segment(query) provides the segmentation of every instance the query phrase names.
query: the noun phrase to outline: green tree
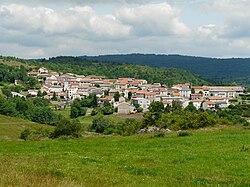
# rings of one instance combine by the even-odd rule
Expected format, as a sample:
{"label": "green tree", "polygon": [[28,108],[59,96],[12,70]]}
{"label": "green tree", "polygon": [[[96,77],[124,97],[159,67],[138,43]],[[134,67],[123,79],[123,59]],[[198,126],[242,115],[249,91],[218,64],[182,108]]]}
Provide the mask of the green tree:
{"label": "green tree", "polygon": [[91,102],[88,101],[90,101],[89,97],[88,99],[81,100],[79,99],[75,99],[72,105],[71,104],[71,108],[70,117],[72,118],[76,118],[80,116],[85,116],[86,114],[87,108],[85,106],[87,105],[88,107]]}
{"label": "green tree", "polygon": [[37,97],[42,97],[43,95],[41,91],[39,90],[38,89]]}
{"label": "green tree", "polygon": [[56,116],[52,111],[50,108],[46,107],[36,107],[35,109],[30,111],[29,114],[30,112],[30,118],[32,121],[44,124],[49,124],[53,125],[57,122],[56,120]]}
{"label": "green tree", "polygon": [[110,106],[106,106],[101,108],[103,114],[105,115],[109,115],[114,113],[114,108]]}
{"label": "green tree", "polygon": [[104,107],[110,107],[111,105],[109,101],[107,100],[105,100],[103,104]]}
{"label": "green tree", "polygon": [[163,112],[164,108],[164,104],[162,102],[156,101],[157,102],[152,102],[149,107],[149,111],[152,112],[158,113],[159,112]]}
{"label": "green tree", "polygon": [[197,111],[196,107],[193,105],[193,101],[192,103],[191,101],[185,109],[186,111],[195,112]]}
{"label": "green tree", "polygon": [[53,92],[53,98],[52,96],[51,100],[56,101],[57,101],[58,98],[57,97],[55,92]]}
{"label": "green tree", "polygon": [[90,128],[93,131],[99,133],[104,133],[105,130],[111,126],[111,124],[110,120],[109,120],[102,115],[97,115],[93,120],[92,124]]}
{"label": "green tree", "polygon": [[118,100],[119,102],[120,94],[119,92],[115,92],[114,96],[114,100],[117,102]]}
{"label": "green tree", "polygon": [[109,90],[104,90],[104,96],[109,96]]}
{"label": "green tree", "polygon": [[82,126],[78,119],[71,120],[64,118],[58,122],[58,123],[52,135],[53,138],[57,138],[61,136],[67,136],[80,137],[81,133]]}
{"label": "green tree", "polygon": [[132,92],[128,92],[128,99],[131,100],[132,96]]}
{"label": "green tree", "polygon": [[181,110],[182,108],[182,102],[177,100],[174,100],[172,103],[172,109],[175,110]]}
{"label": "green tree", "polygon": [[194,94],[195,94],[195,89],[193,88],[191,88],[191,93]]}

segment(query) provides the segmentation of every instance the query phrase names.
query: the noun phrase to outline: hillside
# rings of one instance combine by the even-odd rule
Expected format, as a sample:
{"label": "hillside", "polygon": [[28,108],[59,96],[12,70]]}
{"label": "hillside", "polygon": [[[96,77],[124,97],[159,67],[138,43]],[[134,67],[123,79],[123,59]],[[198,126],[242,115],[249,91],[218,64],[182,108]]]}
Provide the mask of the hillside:
{"label": "hillside", "polygon": [[93,61],[86,60],[80,57],[58,57],[54,58],[51,58],[47,60],[44,59],[36,60],[37,66],[44,66],[52,70],[66,73],[68,72],[85,75],[98,75],[105,76],[107,78],[131,77],[145,79],[151,83],[158,82],[165,84],[171,85],[175,83],[182,83],[189,82],[194,85],[203,84],[208,84],[208,82],[203,80],[200,78],[192,74],[187,71],[173,68],[158,68],[141,65],[118,63],[103,62]]}
{"label": "hillside", "polygon": [[130,54],[126,55],[108,55],[96,56],[90,57],[92,56],[83,56],[82,58],[90,60],[96,60],[105,62],[107,61],[123,63],[137,64],[141,64],[156,67],[178,68],[184,69],[193,73],[201,77],[202,78],[218,84],[225,83],[230,83],[235,82],[242,85],[250,85],[250,58],[242,59],[244,58],[236,58],[224,59],[210,58],[198,57],[175,55],[166,55],[144,54]]}
{"label": "hillside", "polygon": [[53,127],[46,125],[43,124],[43,125],[35,123],[30,121],[12,117],[1,115],[0,116],[0,141],[3,140],[15,140],[19,139],[20,135],[20,134],[24,129],[29,128],[38,128],[40,127],[53,128]]}

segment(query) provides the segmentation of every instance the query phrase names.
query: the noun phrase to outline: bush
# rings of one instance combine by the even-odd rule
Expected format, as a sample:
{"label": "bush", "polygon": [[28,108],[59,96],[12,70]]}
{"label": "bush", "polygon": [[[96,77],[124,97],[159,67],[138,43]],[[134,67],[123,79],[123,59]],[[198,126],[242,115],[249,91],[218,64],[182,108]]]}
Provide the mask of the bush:
{"label": "bush", "polygon": [[155,137],[165,137],[165,132],[161,131],[159,131],[155,133],[154,136]]}
{"label": "bush", "polygon": [[82,126],[81,125],[79,121],[80,120],[73,119],[75,120],[71,120],[64,118],[65,119],[61,119],[57,125],[53,133],[52,134],[52,138],[57,138],[61,136],[67,136],[80,137],[81,133]]}
{"label": "bush", "polygon": [[137,133],[140,129],[144,127],[141,120],[137,119],[127,119],[121,123],[117,128],[119,127],[120,129],[119,134],[126,136],[132,135]]}
{"label": "bush", "polygon": [[30,121],[31,119],[32,121],[44,124],[48,124],[53,125],[56,123],[57,123],[57,115],[53,113],[51,109],[47,107],[36,107],[36,108],[32,110],[29,113],[30,117]]}
{"label": "bush", "polygon": [[99,109],[95,108],[91,111],[91,116],[94,116],[98,114],[98,110]]}
{"label": "bush", "polygon": [[103,115],[99,115],[95,117],[93,121],[91,127],[90,125],[90,130],[98,133],[105,133],[103,132],[111,126],[111,121],[106,118],[105,119]]}
{"label": "bush", "polygon": [[39,140],[49,138],[51,134],[51,130],[47,128],[41,127],[33,129],[25,129],[25,130],[21,132],[20,138],[26,141],[27,140]]}
{"label": "bush", "polygon": [[110,106],[105,106],[107,107],[102,107],[101,110],[102,110],[102,114],[107,115],[113,114],[114,112],[114,108]]}
{"label": "bush", "polygon": [[141,107],[139,107],[136,109],[138,113],[143,112],[143,108]]}
{"label": "bush", "polygon": [[186,131],[179,131],[177,134],[177,136],[184,137],[184,136],[188,136],[192,135],[190,132]]}
{"label": "bush", "polygon": [[25,130],[21,132],[20,138],[26,141],[31,133],[30,129],[25,129]]}

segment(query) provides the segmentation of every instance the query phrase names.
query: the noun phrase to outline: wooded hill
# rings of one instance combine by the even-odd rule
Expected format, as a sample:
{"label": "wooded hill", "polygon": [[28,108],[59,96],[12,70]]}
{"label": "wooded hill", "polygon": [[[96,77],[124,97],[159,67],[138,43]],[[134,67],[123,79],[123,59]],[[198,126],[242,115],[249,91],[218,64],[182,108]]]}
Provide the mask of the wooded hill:
{"label": "wooded hill", "polygon": [[158,67],[177,68],[184,69],[193,73],[204,79],[217,84],[226,84],[234,82],[241,85],[250,85],[250,58],[233,58],[223,59],[213,58],[195,57],[191,56],[171,55],[166,55],[144,54],[129,54],[127,55],[110,55],[92,56],[94,57],[88,56],[83,56],[82,58],[90,60],[96,60],[106,62],[108,61],[113,62],[148,65],[149,66]]}
{"label": "wooded hill", "polygon": [[66,73],[68,72],[77,74],[82,75],[97,75],[106,76],[106,78],[132,77],[136,78],[145,79],[150,83],[155,83],[159,82],[163,84],[171,85],[177,83],[182,83],[189,82],[194,85],[209,84],[208,82],[203,80],[197,76],[194,75],[187,71],[174,68],[159,68],[151,67],[144,65],[140,65],[121,63],[105,62],[91,61],[84,59],[81,57],[54,57],[56,58],[44,59],[36,60],[35,64],[38,66],[43,66],[55,71]]}

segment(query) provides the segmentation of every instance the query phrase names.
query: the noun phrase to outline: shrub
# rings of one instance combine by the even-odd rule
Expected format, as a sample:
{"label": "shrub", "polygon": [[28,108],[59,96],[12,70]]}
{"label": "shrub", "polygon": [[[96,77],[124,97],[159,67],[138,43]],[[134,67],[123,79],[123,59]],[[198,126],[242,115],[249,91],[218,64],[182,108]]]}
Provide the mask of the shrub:
{"label": "shrub", "polygon": [[21,132],[20,138],[26,141],[28,138],[28,137],[31,133],[30,129],[25,129],[25,130]]}
{"label": "shrub", "polygon": [[154,136],[155,137],[165,137],[165,132],[161,131],[159,131],[155,133]]}
{"label": "shrub", "polygon": [[107,107],[102,107],[101,109],[103,114],[105,115],[109,115],[114,113],[114,108],[110,106],[105,106]]}
{"label": "shrub", "polygon": [[140,129],[144,127],[141,120],[137,119],[127,119],[121,123],[117,128],[119,127],[119,134],[126,136],[136,134]]}
{"label": "shrub", "polygon": [[68,136],[79,137],[81,135],[81,131],[82,127],[79,121],[80,120],[73,119],[75,120],[71,120],[64,118],[65,119],[61,119],[57,125],[52,135],[53,138],[57,138],[61,136]]}
{"label": "shrub", "polygon": [[98,114],[98,110],[99,109],[95,108],[91,111],[91,116],[94,116]]}
{"label": "shrub", "polygon": [[177,134],[177,136],[184,137],[184,136],[188,136],[192,135],[190,132],[186,131],[179,131]]}
{"label": "shrub", "polygon": [[39,127],[40,128],[30,129],[25,129],[25,130],[21,132],[20,138],[26,140],[24,141],[29,140],[39,140],[43,139],[48,138],[50,137],[51,131],[49,128]]}
{"label": "shrub", "polygon": [[35,109],[30,111],[29,113],[30,117],[30,121],[31,119],[32,121],[44,124],[48,124],[53,125],[56,123],[57,123],[57,115],[53,113],[51,109],[47,107],[36,107]]}
{"label": "shrub", "polygon": [[143,112],[143,108],[141,107],[139,107],[136,109],[138,113]]}
{"label": "shrub", "polygon": [[105,133],[103,132],[111,126],[111,124],[110,120],[109,120],[102,115],[99,115],[95,117],[93,121],[91,127],[90,125],[90,130],[91,130],[98,133]]}

